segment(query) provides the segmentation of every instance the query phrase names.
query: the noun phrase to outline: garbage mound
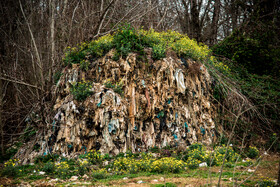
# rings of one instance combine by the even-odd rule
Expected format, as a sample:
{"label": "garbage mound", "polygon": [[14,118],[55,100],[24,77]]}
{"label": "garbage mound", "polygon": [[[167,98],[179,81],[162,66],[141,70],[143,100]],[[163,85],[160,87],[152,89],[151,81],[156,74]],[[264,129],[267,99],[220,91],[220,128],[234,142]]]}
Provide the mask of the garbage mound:
{"label": "garbage mound", "polygon": [[[80,64],[73,63],[64,69],[60,78],[53,90],[56,102],[53,108],[55,112],[52,123],[47,125],[36,139],[37,150],[33,149],[35,143],[26,146],[32,148],[27,151],[26,147],[19,150],[17,157],[25,158],[31,160],[37,156],[56,153],[65,156],[75,156],[93,149],[98,150],[102,153],[116,154],[128,151],[136,152],[145,151],[154,147],[162,148],[168,146],[175,146],[183,149],[192,143],[199,142],[210,145],[215,138],[215,125],[213,119],[215,115],[215,109],[211,101],[211,78],[205,66],[201,63],[190,58],[177,57],[176,53],[170,49],[166,50],[165,57],[158,60],[152,60],[153,49],[145,47],[144,54],[130,52],[124,57],[115,58],[116,50],[112,49],[102,57],[89,60],[83,60]],[[181,36],[183,45],[186,40],[193,45],[192,41]],[[205,54],[196,52],[197,47],[194,54]],[[175,44],[173,49],[177,49]],[[105,40],[110,42],[113,40]]]}
{"label": "garbage mound", "polygon": [[[190,60],[180,59],[173,55],[156,61],[151,64],[139,61],[136,53],[131,53],[124,59],[120,58],[117,62],[112,59],[114,53],[113,49],[103,57],[95,61],[87,71],[82,71],[78,64],[73,64],[72,68],[66,68],[55,89],[58,95],[54,108],[56,112],[53,123],[48,125],[48,132],[43,139],[46,145],[40,148],[43,153],[49,152],[67,155],[78,152],[84,152],[93,149],[98,150],[102,153],[116,154],[130,150],[133,152],[138,151],[144,151],[156,146],[160,148],[167,146],[187,146],[195,142],[209,144],[213,141],[215,124],[213,120],[214,110],[210,102],[211,84],[210,76],[203,64]],[[80,102],[82,94],[74,94],[80,91],[82,93],[89,92],[89,96]],[[86,89],[80,90],[79,85]]]}

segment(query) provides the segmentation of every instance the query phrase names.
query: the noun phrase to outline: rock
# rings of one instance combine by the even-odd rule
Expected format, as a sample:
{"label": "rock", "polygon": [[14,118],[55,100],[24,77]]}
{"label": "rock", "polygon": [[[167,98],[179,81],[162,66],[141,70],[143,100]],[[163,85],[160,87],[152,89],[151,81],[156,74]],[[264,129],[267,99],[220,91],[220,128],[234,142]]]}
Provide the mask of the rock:
{"label": "rock", "polygon": [[255,172],[255,170],[249,169],[248,168],[248,172]]}
{"label": "rock", "polygon": [[58,180],[58,178],[54,179],[52,179],[49,181],[47,182],[50,183],[56,183]]}
{"label": "rock", "polygon": [[45,175],[45,172],[41,171],[38,173],[41,175]]}
{"label": "rock", "polygon": [[166,180],[162,177],[161,176],[160,181],[164,181]]}
{"label": "rock", "polygon": [[207,163],[205,162],[201,163],[200,162],[199,167],[207,167]]}
{"label": "rock", "polygon": [[139,184],[144,183],[141,179],[140,181],[136,182]]}
{"label": "rock", "polygon": [[263,154],[266,156],[270,155],[265,151]]}
{"label": "rock", "polygon": [[158,180],[156,179],[154,179],[153,182],[158,182]]}
{"label": "rock", "polygon": [[107,166],[109,163],[109,161],[104,161],[103,164],[103,166]]}
{"label": "rock", "polygon": [[73,182],[73,181],[77,181],[78,180],[78,176],[72,176],[69,180]]}
{"label": "rock", "polygon": [[89,178],[85,173],[82,178],[85,180],[88,180]]}
{"label": "rock", "polygon": [[129,177],[124,177],[123,180],[127,180],[128,178]]}
{"label": "rock", "polygon": [[158,158],[158,154],[156,153],[151,153],[152,157],[156,158],[157,156]]}

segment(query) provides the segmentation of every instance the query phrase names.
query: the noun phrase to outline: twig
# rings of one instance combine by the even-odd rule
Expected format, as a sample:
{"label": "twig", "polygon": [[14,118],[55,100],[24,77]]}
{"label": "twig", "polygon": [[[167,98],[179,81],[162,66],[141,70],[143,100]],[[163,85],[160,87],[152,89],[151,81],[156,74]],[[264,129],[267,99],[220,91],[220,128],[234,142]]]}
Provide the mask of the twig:
{"label": "twig", "polygon": [[0,77],[1,80],[3,80],[15,83],[27,86],[31,87],[41,90],[43,89],[34,85],[29,84],[21,81],[9,79],[2,77]]}

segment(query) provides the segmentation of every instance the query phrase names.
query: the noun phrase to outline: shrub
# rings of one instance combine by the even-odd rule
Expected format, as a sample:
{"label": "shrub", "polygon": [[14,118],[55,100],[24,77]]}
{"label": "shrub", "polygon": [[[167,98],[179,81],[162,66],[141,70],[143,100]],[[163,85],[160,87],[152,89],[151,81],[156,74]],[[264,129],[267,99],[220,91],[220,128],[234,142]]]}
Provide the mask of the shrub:
{"label": "shrub", "polygon": [[99,151],[91,150],[83,156],[85,159],[88,159],[88,163],[89,162],[93,164],[102,163],[103,159],[103,157]]}
{"label": "shrub", "polygon": [[93,93],[91,90],[92,86],[91,86],[90,82],[77,82],[79,83],[74,83],[72,86],[71,90],[70,90],[72,94],[73,94],[75,99],[78,101],[82,101],[84,100]]}
{"label": "shrub", "polygon": [[257,185],[260,187],[272,187],[276,185],[274,181],[271,180],[273,179],[266,177],[268,178],[264,178],[260,181],[258,181]]}
{"label": "shrub", "polygon": [[118,32],[115,33],[113,38],[112,45],[116,50],[117,55],[119,55],[125,57],[131,52],[136,51],[140,52],[143,51],[144,48],[142,44],[140,36],[138,34],[134,28],[129,25],[126,26],[121,28],[120,28]]}
{"label": "shrub", "polygon": [[59,162],[55,164],[55,173],[60,177],[64,179],[69,178],[70,176],[70,172],[68,163],[65,161],[61,162]]}
{"label": "shrub", "polygon": [[162,173],[166,172],[167,173],[178,173],[184,169],[185,163],[184,162],[180,160],[176,160],[175,158],[171,157],[166,157],[162,158],[153,162],[152,161],[151,167],[151,171],[153,172]]}
{"label": "shrub", "polygon": [[47,174],[54,173],[55,169],[54,163],[52,162],[48,162],[43,166],[42,171],[46,172]]}
{"label": "shrub", "polygon": [[2,176],[13,177],[17,177],[19,175],[21,171],[17,165],[18,165],[18,160],[16,159],[9,159],[4,165],[4,167],[1,173]]}
{"label": "shrub", "polygon": [[165,51],[166,46],[161,44],[156,44],[158,45],[154,45],[152,48],[152,52],[153,50],[152,56],[154,60],[158,60],[164,58],[165,56],[166,49]]}
{"label": "shrub", "polygon": [[248,153],[248,157],[252,159],[256,158],[256,156],[257,158],[259,154],[259,150],[255,147],[249,146]]}
{"label": "shrub", "polygon": [[76,164],[79,166],[74,169],[78,172],[78,173],[81,177],[82,176],[88,172],[89,170],[90,163],[89,163],[88,159],[78,159],[78,163]]}
{"label": "shrub", "polygon": [[193,158],[189,157],[186,163],[187,167],[191,169],[195,169],[199,167],[199,164],[202,162],[200,160]]}
{"label": "shrub", "polygon": [[[228,147],[228,152],[226,146],[224,145],[220,146],[219,146],[215,148],[214,153],[215,158],[217,163],[217,165],[221,165],[223,162],[224,156],[225,158],[225,163],[228,162],[234,162],[239,158],[239,154],[235,153],[235,152],[232,147]],[[227,150],[227,155],[226,153]]]}
{"label": "shrub", "polygon": [[90,63],[88,60],[82,60],[80,63],[80,67],[82,70],[87,71],[89,67]]}
{"label": "shrub", "polygon": [[253,165],[253,161],[250,159],[246,159],[246,162],[244,162],[244,166],[248,167],[249,166]]}
{"label": "shrub", "polygon": [[92,176],[93,179],[104,179],[108,177],[108,176],[107,172],[105,168],[101,169],[93,171]]}
{"label": "shrub", "polygon": [[116,83],[117,84],[113,84],[109,78],[108,80],[106,80],[104,84],[106,88],[112,88],[114,91],[115,92],[122,96],[123,96],[124,93],[123,88],[123,83],[121,79],[121,81]]}

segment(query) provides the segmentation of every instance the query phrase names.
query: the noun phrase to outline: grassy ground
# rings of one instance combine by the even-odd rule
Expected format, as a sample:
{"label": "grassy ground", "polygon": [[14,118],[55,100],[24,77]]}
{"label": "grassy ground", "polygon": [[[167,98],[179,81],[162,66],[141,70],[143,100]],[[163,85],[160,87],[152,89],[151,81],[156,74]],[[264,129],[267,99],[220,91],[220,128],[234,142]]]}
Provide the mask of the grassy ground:
{"label": "grassy ground", "polygon": [[[36,166],[29,166],[23,169],[27,173],[15,178],[9,177],[11,178],[4,177],[0,178],[0,184],[6,186],[22,185],[27,186],[152,186],[156,187],[165,186],[196,186],[217,185],[219,176],[220,166],[198,168],[194,170],[188,169],[178,174],[166,173],[167,174],[143,173],[120,175],[109,175],[102,179],[98,179],[91,176],[87,179],[80,178],[72,182],[71,179],[57,179],[55,175],[43,175],[30,173]],[[279,155],[265,156],[258,166],[247,167],[240,163],[234,168],[225,167],[222,176],[222,186],[231,186],[235,183],[240,185],[246,178],[247,180],[240,186],[255,186],[257,183],[261,186],[269,186],[270,183],[265,181],[272,181],[277,179],[278,164],[279,160]],[[248,169],[257,170],[254,172],[249,172]],[[236,181],[232,181],[234,177]]]}

